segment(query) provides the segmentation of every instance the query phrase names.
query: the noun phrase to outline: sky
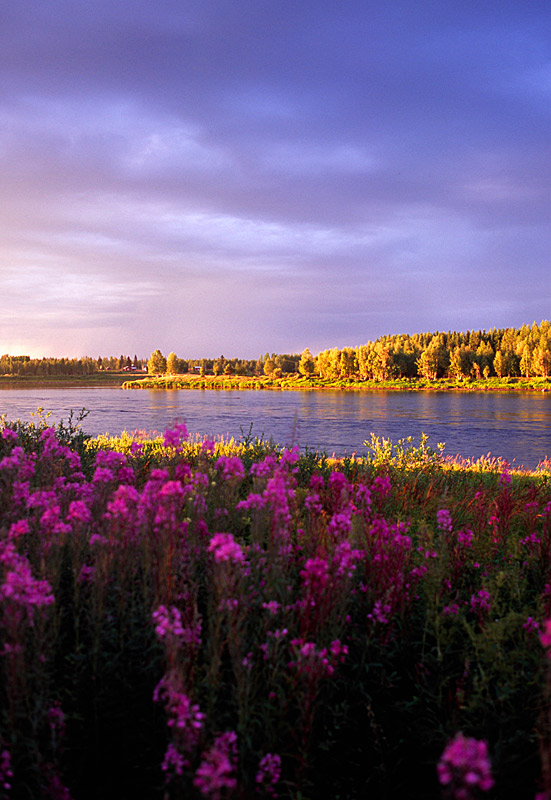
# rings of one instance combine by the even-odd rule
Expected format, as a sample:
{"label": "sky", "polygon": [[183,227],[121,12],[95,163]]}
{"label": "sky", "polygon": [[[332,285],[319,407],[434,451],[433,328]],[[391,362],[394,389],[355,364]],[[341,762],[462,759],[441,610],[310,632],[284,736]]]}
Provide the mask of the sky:
{"label": "sky", "polygon": [[359,345],[387,334],[516,327],[551,317],[551,6],[544,0],[83,0],[0,0],[0,352],[41,356],[149,355],[156,348],[188,358],[217,356],[255,358],[266,351],[288,353]]}

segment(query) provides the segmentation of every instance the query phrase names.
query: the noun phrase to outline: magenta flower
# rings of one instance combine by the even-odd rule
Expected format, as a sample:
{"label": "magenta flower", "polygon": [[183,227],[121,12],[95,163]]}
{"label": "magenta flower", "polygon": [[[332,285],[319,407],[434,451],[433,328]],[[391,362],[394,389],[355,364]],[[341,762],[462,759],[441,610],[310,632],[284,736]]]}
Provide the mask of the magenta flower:
{"label": "magenta flower", "polygon": [[450,512],[446,509],[442,509],[437,512],[437,525],[439,530],[451,532],[453,528]]}
{"label": "magenta flower", "polygon": [[16,553],[12,540],[0,545],[0,563],[5,564],[6,570],[3,583],[0,587],[0,597],[12,604],[25,608],[27,612],[29,623],[32,627],[34,616],[34,609],[54,604],[54,597],[50,584],[45,580],[38,580],[32,577],[30,565],[26,558]]}
{"label": "magenta flower", "polygon": [[108,483],[114,480],[114,473],[109,469],[105,467],[96,467],[93,478],[93,483]]}
{"label": "magenta flower", "polygon": [[11,769],[11,756],[9,750],[4,748],[0,753],[0,786],[6,794],[11,788],[11,780],[13,777],[13,772]]}
{"label": "magenta flower", "polygon": [[542,645],[547,651],[547,658],[551,660],[551,618],[545,621],[544,626],[544,630],[539,634],[539,638]]}
{"label": "magenta flower", "polygon": [[268,753],[262,757],[259,763],[257,774],[255,779],[258,787],[257,791],[261,788],[268,794],[274,798],[278,798],[274,787],[279,782],[281,771],[281,760],[280,755]]}
{"label": "magenta flower", "polygon": [[68,523],[72,521],[77,522],[87,523],[91,521],[91,514],[85,503],[81,500],[75,500],[70,503],[67,518]]}
{"label": "magenta flower", "polygon": [[184,767],[189,765],[188,760],[179,752],[174,743],[170,743],[167,748],[161,768],[167,774],[166,779],[170,781],[171,773],[174,775],[182,775]]}
{"label": "magenta flower", "polygon": [[164,434],[164,441],[163,443],[165,448],[174,448],[177,450],[181,449],[181,445],[188,437],[188,432],[185,423],[175,423],[172,428],[167,429]]}
{"label": "magenta flower", "polygon": [[205,716],[200,710],[199,705],[193,704],[187,695],[183,692],[179,691],[171,675],[165,675],[154,690],[153,696],[154,702],[163,702],[169,718],[166,725],[176,733],[183,752],[191,752],[198,742]]}
{"label": "magenta flower", "polygon": [[8,534],[8,539],[15,539],[19,537],[24,535],[29,534],[30,530],[29,525],[27,520],[19,520],[11,525]]}
{"label": "magenta flower", "polygon": [[167,609],[163,604],[153,612],[152,616],[153,620],[156,624],[155,631],[159,639],[163,639],[169,637],[178,637],[184,635],[184,629],[182,625],[181,614],[178,608],[173,606]]}
{"label": "magenta flower", "polygon": [[237,737],[234,731],[229,731],[218,737],[210,749],[203,755],[203,759],[195,774],[194,784],[204,796],[214,800],[220,800],[225,789],[232,791],[237,787],[237,781],[234,775],[237,764]]}
{"label": "magenta flower", "polygon": [[446,747],[437,766],[437,772],[439,781],[442,786],[448,787],[454,800],[470,800],[475,797],[477,789],[485,792],[490,790],[494,785],[488,753],[487,742],[465,737],[460,731]]}
{"label": "magenta flower", "polygon": [[221,474],[223,480],[229,480],[233,479],[242,480],[244,476],[244,467],[240,457],[221,456],[216,463],[216,468]]}
{"label": "magenta flower", "polygon": [[470,603],[471,608],[477,615],[479,622],[483,621],[490,611],[491,607],[491,595],[486,589],[482,588],[475,594],[471,596]]}
{"label": "magenta flower", "polygon": [[379,493],[380,497],[386,497],[390,493],[391,489],[391,483],[389,477],[385,475],[386,476],[377,476],[374,481],[373,486],[373,490]]}
{"label": "magenta flower", "polygon": [[234,539],[232,533],[216,533],[211,539],[207,549],[208,551],[213,553],[214,558],[217,562],[230,561],[237,563],[244,561],[244,555],[241,547]]}

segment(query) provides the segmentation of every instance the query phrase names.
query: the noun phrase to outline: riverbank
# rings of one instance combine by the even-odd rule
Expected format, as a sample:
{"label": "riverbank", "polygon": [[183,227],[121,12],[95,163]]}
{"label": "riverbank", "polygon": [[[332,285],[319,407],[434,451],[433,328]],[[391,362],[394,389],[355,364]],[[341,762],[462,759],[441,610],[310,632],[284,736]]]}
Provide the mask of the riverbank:
{"label": "riverbank", "polygon": [[100,387],[120,387],[124,384],[128,384],[140,379],[143,373],[132,374],[125,371],[99,371],[94,373],[79,375],[75,374],[43,376],[31,375],[26,376],[12,375],[0,375],[0,388],[33,388],[37,387],[52,388],[58,388],[81,387],[85,388]]}
{"label": "riverbank", "polygon": [[295,390],[343,390],[360,391],[364,390],[407,391],[514,392],[551,392],[551,378],[494,378],[464,381],[443,379],[436,380],[420,379],[399,379],[383,381],[367,380],[363,381],[347,380],[331,381],[316,377],[288,376],[279,378],[266,376],[204,376],[189,374],[173,376],[159,376],[128,380],[122,383],[122,389],[184,389]]}

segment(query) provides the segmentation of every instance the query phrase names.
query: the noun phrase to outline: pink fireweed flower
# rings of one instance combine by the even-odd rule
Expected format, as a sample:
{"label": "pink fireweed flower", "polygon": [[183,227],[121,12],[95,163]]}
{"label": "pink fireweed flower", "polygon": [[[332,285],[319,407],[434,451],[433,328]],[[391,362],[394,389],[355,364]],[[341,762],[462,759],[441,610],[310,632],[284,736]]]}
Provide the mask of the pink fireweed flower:
{"label": "pink fireweed flower", "polygon": [[382,497],[387,497],[391,490],[391,483],[389,477],[385,475],[386,476],[377,476],[374,481],[372,489],[378,493]]}
{"label": "pink fireweed flower", "polygon": [[320,557],[317,557],[308,559],[300,573],[303,583],[303,593],[305,596],[305,604],[313,607],[317,605],[322,599],[327,586],[329,575],[329,566],[327,560]]}
{"label": "pink fireweed flower", "polygon": [[257,791],[262,790],[274,798],[278,798],[275,789],[275,785],[279,782],[281,771],[281,759],[279,755],[268,753],[262,757],[259,763],[258,770],[256,776]]}
{"label": "pink fireweed flower", "polygon": [[127,520],[131,519],[134,510],[137,506],[140,499],[140,495],[134,487],[123,484],[118,487],[107,504],[106,518],[111,519],[116,519]]}
{"label": "pink fireweed flower", "polygon": [[75,500],[70,502],[67,518],[67,522],[74,522],[89,523],[91,520],[91,512],[82,500]]}
{"label": "pink fireweed flower", "polygon": [[272,455],[267,455],[263,461],[253,464],[250,469],[250,473],[252,476],[263,477],[267,477],[273,474],[274,470],[277,465],[277,461],[276,457]]}
{"label": "pink fireweed flower", "polygon": [[47,718],[50,729],[52,739],[52,743],[55,749],[56,744],[59,745],[65,733],[65,714],[62,709],[59,702],[57,702],[47,710]]}
{"label": "pink fireweed flower", "polygon": [[392,607],[390,603],[383,603],[379,598],[375,603],[372,613],[368,614],[367,618],[385,625],[389,624],[392,610]]}
{"label": "pink fireweed flower", "polygon": [[243,479],[245,473],[243,463],[239,457],[221,456],[216,463],[216,468],[221,474],[222,480],[230,480],[234,479],[239,480]]}
{"label": "pink fireweed flower", "polygon": [[336,664],[343,661],[348,651],[347,645],[342,645],[338,639],[331,643],[329,651],[325,648],[318,648],[314,642],[306,642],[302,639],[292,639],[291,644],[295,661],[289,662],[289,667],[294,668],[301,674],[309,679],[315,681],[334,674]]}
{"label": "pink fireweed flower", "polygon": [[54,765],[48,763],[44,765],[44,771],[46,778],[46,791],[45,796],[53,800],[73,800],[68,788],[63,784],[59,775],[56,770]]}
{"label": "pink fireweed flower", "polygon": [[60,518],[61,511],[59,506],[56,505],[46,509],[42,515],[40,521],[43,533],[55,535],[63,535],[71,532],[71,528],[70,524],[64,523]]}
{"label": "pink fireweed flower", "polygon": [[164,499],[177,498],[182,498],[187,494],[181,482],[179,481],[167,481],[161,488],[158,493],[158,497]]}
{"label": "pink fireweed flower", "polygon": [[78,579],[79,583],[87,583],[92,581],[95,575],[95,567],[84,564],[81,569],[79,575]]}
{"label": "pink fireweed flower", "polygon": [[4,748],[0,753],[0,786],[4,791],[7,794],[12,787],[11,784],[11,780],[13,777],[13,772],[11,768],[11,756],[8,749]]}
{"label": "pink fireweed flower", "polygon": [[288,486],[289,476],[282,470],[277,470],[272,477],[268,479],[263,495],[271,507],[273,513],[274,527],[281,533],[286,531],[291,522],[291,515],[289,502],[294,496],[294,490]]}
{"label": "pink fireweed flower", "polygon": [[193,782],[203,795],[214,800],[221,800],[225,789],[232,791],[237,787],[237,781],[234,775],[237,764],[237,735],[232,730],[217,737],[211,748],[203,754],[203,759],[197,771]]}
{"label": "pink fireweed flower", "polygon": [[489,791],[494,784],[486,741],[464,737],[462,733],[458,733],[452,741],[448,743],[437,766],[437,772],[440,784],[450,788],[454,800],[470,800],[475,797],[476,790]]}
{"label": "pink fireweed flower", "polygon": [[266,500],[261,494],[255,493],[250,493],[246,500],[241,501],[237,503],[236,508],[238,510],[248,511],[252,509],[260,509],[266,506]]}
{"label": "pink fireweed flower", "polygon": [[371,504],[371,491],[365,484],[361,483],[356,487],[355,494],[355,503],[358,508],[358,510],[364,513],[364,516],[370,510]]}
{"label": "pink fireweed flower", "polygon": [[476,611],[484,612],[486,613],[490,611],[491,605],[491,595],[487,590],[483,588],[475,594],[471,596],[470,602],[471,610]]}
{"label": "pink fireweed flower", "polygon": [[46,491],[37,490],[28,496],[27,503],[27,509],[36,508],[45,510],[55,503],[57,499],[55,491]]}
{"label": "pink fireweed flower", "polygon": [[526,620],[523,624],[523,629],[532,632],[539,632],[539,623],[530,616],[528,616]]}
{"label": "pink fireweed flower", "polygon": [[307,511],[311,514],[315,515],[321,513],[323,507],[320,499],[320,495],[316,492],[313,492],[306,496],[304,501],[304,505]]}
{"label": "pink fireweed flower", "polygon": [[188,432],[185,423],[175,423],[172,428],[165,430],[163,443],[165,448],[173,448],[177,450],[181,449],[181,445],[188,437]]}
{"label": "pink fireweed flower", "polygon": [[474,535],[471,530],[466,530],[458,532],[457,537],[457,542],[461,545],[465,547],[471,547],[473,541]]}
{"label": "pink fireweed flower", "polygon": [[348,646],[343,644],[338,639],[333,641],[332,640],[329,650],[333,659],[334,663],[338,662],[344,663],[345,658],[348,654]]}
{"label": "pink fireweed flower", "polygon": [[178,734],[181,745],[186,752],[190,752],[198,743],[205,716],[200,710],[199,705],[193,704],[187,695],[176,688],[170,675],[165,675],[156,687],[153,694],[153,701],[163,703],[169,717],[167,726],[175,730]]}
{"label": "pink fireweed flower", "polygon": [[0,462],[0,470],[16,470],[18,478],[21,481],[29,479],[34,475],[35,469],[34,463],[38,457],[33,453],[27,455],[21,447],[18,446],[13,448],[11,455],[4,457]]}
{"label": "pink fireweed flower", "polygon": [[90,547],[97,544],[100,545],[105,545],[108,543],[108,539],[100,534],[92,534],[89,540]]}
{"label": "pink fireweed flower", "polygon": [[453,528],[452,520],[450,513],[447,509],[442,509],[437,512],[437,526],[439,530],[444,531],[451,532]]}
{"label": "pink fireweed flower", "polygon": [[161,604],[152,614],[152,619],[156,624],[155,631],[159,639],[164,639],[168,637],[176,637],[183,636],[184,630],[182,624],[181,613],[178,608],[173,606],[169,608]]}
{"label": "pink fireweed flower", "polygon": [[197,647],[201,645],[202,623],[201,618],[197,619],[194,625],[190,626],[183,626],[182,617],[180,610],[173,606],[168,608],[162,604],[152,615],[152,619],[156,624],[155,631],[160,640],[171,637],[179,639],[183,643]]}
{"label": "pink fireweed flower", "polygon": [[281,454],[280,463],[282,465],[294,466],[296,464],[300,457],[299,447],[295,445],[289,449],[285,449]]}
{"label": "pink fireweed flower", "polygon": [[114,480],[114,473],[109,469],[105,467],[96,467],[93,478],[93,483],[109,483]]}
{"label": "pink fireweed flower", "polygon": [[229,561],[236,563],[244,562],[244,555],[241,547],[234,539],[232,533],[216,533],[211,539],[207,549],[208,551],[213,553],[214,558],[216,562]]}
{"label": "pink fireweed flower", "polygon": [[8,567],[4,577],[4,581],[0,587],[0,598],[8,602],[26,610],[29,625],[32,627],[34,623],[34,610],[54,604],[54,597],[50,584],[45,580],[38,580],[32,577],[30,566],[27,560],[13,551],[8,555],[8,549],[14,545],[8,541],[0,558]]}
{"label": "pink fireweed flower", "polygon": [[342,513],[337,513],[332,516],[328,526],[328,533],[334,541],[341,541],[349,535],[352,529],[352,520],[350,514]]}
{"label": "pink fireweed flower", "polygon": [[28,534],[30,530],[29,524],[27,520],[19,520],[11,525],[8,534],[8,539],[15,539]]}
{"label": "pink fireweed flower", "polygon": [[12,505],[13,509],[19,506],[26,507],[30,494],[30,488],[29,481],[13,481]]}
{"label": "pink fireweed flower", "polygon": [[539,633],[539,638],[542,645],[547,651],[546,655],[549,660],[551,660],[551,618],[545,621],[543,631]]}
{"label": "pink fireweed flower", "polygon": [[18,438],[18,434],[13,430],[8,428],[4,428],[2,431],[2,438],[7,441],[14,441]]}
{"label": "pink fireweed flower", "polygon": [[127,464],[127,459],[124,453],[115,451],[99,450],[96,455],[95,464],[96,467],[100,466],[108,468],[116,471]]}
{"label": "pink fireweed flower", "polygon": [[361,559],[363,555],[362,551],[358,549],[353,549],[349,541],[344,541],[336,546],[333,555],[333,566],[337,576],[342,576],[346,575],[349,579],[353,574],[356,568],[355,562]]}
{"label": "pink fireweed flower", "polygon": [[177,749],[174,743],[170,743],[167,748],[161,767],[162,771],[166,773],[166,778],[167,782],[175,775],[179,776],[183,774],[184,767],[188,766],[189,762]]}

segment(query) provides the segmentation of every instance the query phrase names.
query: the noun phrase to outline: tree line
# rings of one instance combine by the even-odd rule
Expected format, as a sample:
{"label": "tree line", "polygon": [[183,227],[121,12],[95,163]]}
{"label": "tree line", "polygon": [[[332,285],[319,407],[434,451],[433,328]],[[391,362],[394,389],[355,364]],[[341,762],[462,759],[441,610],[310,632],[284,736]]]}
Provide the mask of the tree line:
{"label": "tree line", "polygon": [[49,358],[33,359],[28,356],[0,355],[0,375],[26,376],[87,375],[99,371],[146,371],[153,375],[173,375],[191,372],[204,375],[282,376],[298,374],[330,380],[379,381],[401,378],[416,378],[465,380],[495,377],[549,377],[551,373],[551,321],[543,320],[540,324],[524,325],[520,328],[457,331],[388,335],[360,346],[328,349],[313,357],[308,347],[301,353],[289,354],[265,353],[254,359],[226,358],[222,355],[217,358],[182,359],[172,352],[166,357],[157,348],[148,360],[123,355],[93,358]]}
{"label": "tree line", "polygon": [[256,359],[227,358],[223,355],[214,359],[203,358],[197,359],[181,359],[172,351],[166,358],[158,348],[152,354],[147,363],[148,372],[152,375],[176,375],[191,372],[203,375],[228,375],[249,376],[293,374],[299,372],[302,354],[285,354],[267,353]]}
{"label": "tree line", "polygon": [[143,369],[144,359],[139,359],[135,354],[133,358],[124,355],[93,358],[86,356],[82,358],[60,358],[46,357],[34,359],[26,355],[14,356],[6,354],[0,356],[0,375],[9,376],[32,376],[41,377],[71,375],[79,376],[92,374],[98,371],[139,371]]}
{"label": "tree line", "polygon": [[264,354],[256,360],[218,358],[183,361],[172,352],[166,359],[159,350],[154,352],[148,362],[148,371],[152,374],[178,374],[186,372],[198,372],[202,374],[265,375],[280,377],[285,374],[315,375],[328,380],[381,381],[404,378],[415,378],[464,380],[497,377],[549,377],[551,373],[551,322],[544,319],[540,324],[524,325],[520,328],[439,332],[391,335],[384,336],[357,347],[334,348],[322,351],[314,357],[307,348],[300,354]]}
{"label": "tree line", "polygon": [[497,377],[549,377],[551,373],[551,323],[545,319],[541,324],[525,325],[518,329],[512,328],[460,332],[405,334],[385,336],[356,348],[331,349],[320,352],[315,359],[316,372],[320,377],[333,380],[348,379],[381,381],[396,378],[422,378],[433,379],[446,378],[461,380]]}

